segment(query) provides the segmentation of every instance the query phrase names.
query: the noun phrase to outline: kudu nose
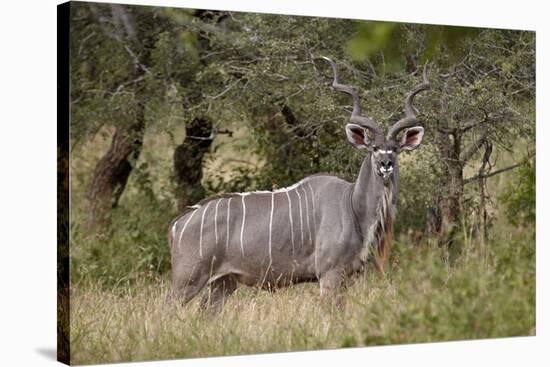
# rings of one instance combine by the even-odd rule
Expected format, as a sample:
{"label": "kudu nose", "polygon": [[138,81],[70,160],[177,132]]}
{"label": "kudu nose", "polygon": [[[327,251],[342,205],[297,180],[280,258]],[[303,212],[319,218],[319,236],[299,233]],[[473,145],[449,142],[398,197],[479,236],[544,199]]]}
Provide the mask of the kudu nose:
{"label": "kudu nose", "polygon": [[380,165],[379,172],[382,177],[383,175],[384,180],[386,180],[389,178],[393,171],[393,166],[392,168],[393,162],[390,160],[382,160],[380,163]]}

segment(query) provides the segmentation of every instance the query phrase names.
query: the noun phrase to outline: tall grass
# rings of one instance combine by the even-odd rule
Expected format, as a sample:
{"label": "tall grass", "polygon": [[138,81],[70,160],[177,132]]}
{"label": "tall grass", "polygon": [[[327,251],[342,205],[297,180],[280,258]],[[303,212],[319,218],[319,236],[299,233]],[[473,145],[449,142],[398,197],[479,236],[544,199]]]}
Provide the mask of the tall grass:
{"label": "tall grass", "polygon": [[535,252],[534,229],[515,229],[500,221],[494,229],[494,238],[486,243],[470,236],[466,230],[462,241],[463,251],[453,263],[449,264],[447,251],[427,242],[420,245],[410,245],[406,237],[401,237],[395,245],[388,274],[385,278],[371,270],[355,279],[342,292],[343,304],[340,312],[330,312],[320,298],[317,284],[304,284],[270,293],[252,288],[240,287],[220,314],[200,313],[197,300],[185,306],[165,301],[169,285],[168,277],[152,272],[137,273],[131,286],[105,288],[97,278],[83,277],[71,287],[71,339],[72,362],[77,364],[273,352],[469,339],[531,335],[535,334]]}

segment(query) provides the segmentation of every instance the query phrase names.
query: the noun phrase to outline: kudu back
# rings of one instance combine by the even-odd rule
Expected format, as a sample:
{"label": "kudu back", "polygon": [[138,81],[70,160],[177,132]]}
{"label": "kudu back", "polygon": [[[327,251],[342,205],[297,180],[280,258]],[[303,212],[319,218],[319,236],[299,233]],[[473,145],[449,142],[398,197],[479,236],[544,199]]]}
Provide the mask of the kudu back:
{"label": "kudu back", "polygon": [[398,154],[405,150],[413,150],[420,144],[425,130],[418,125],[418,118],[412,105],[414,97],[420,92],[430,88],[426,66],[423,73],[423,82],[416,86],[405,98],[405,117],[394,124],[386,136],[375,121],[362,115],[358,94],[352,87],[340,84],[338,67],[331,58],[321,57],[330,63],[334,74],[333,89],[352,95],[353,110],[345,129],[348,140],[356,147],[367,152],[355,184],[325,173],[307,177],[290,187],[272,191],[222,194],[208,198],[189,208],[171,223],[169,236],[172,266],[172,294],[186,303],[208,286],[201,302],[204,306],[212,304],[220,305],[237,287],[238,283],[270,289],[308,281],[319,281],[322,295],[339,287],[344,277],[364,269],[368,259],[372,256],[379,270],[383,272],[390,248],[399,182]]}

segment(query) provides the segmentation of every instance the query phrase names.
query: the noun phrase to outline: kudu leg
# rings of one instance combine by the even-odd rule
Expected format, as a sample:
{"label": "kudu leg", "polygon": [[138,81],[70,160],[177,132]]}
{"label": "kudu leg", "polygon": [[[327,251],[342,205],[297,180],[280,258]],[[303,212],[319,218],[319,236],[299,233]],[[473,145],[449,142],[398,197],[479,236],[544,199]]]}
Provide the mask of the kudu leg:
{"label": "kudu leg", "polygon": [[226,275],[210,283],[208,287],[205,291],[201,300],[201,308],[211,308],[212,310],[219,311],[224,306],[227,299],[237,288],[237,282],[232,275]]}
{"label": "kudu leg", "polygon": [[171,298],[181,301],[185,305],[197,295],[206,285],[209,278],[209,274],[205,272],[201,274],[199,271],[195,270],[190,272],[182,271],[173,273]]}
{"label": "kudu leg", "polygon": [[327,272],[320,277],[320,293],[322,300],[323,305],[329,308],[330,311],[334,311],[334,309],[340,309],[344,306],[343,298],[341,292],[343,281],[343,272],[339,270],[332,270]]}

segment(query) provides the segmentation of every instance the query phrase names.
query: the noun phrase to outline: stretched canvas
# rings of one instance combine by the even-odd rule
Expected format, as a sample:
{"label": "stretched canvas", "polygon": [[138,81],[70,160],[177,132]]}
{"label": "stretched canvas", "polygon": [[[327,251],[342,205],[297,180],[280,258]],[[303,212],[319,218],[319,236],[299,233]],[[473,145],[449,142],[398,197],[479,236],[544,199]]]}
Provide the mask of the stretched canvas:
{"label": "stretched canvas", "polygon": [[58,359],[69,365],[347,348],[535,335],[535,32],[527,31],[195,9],[80,2],[58,5]]}

